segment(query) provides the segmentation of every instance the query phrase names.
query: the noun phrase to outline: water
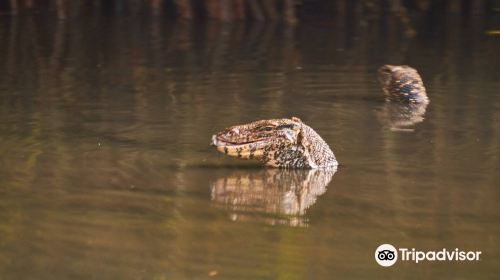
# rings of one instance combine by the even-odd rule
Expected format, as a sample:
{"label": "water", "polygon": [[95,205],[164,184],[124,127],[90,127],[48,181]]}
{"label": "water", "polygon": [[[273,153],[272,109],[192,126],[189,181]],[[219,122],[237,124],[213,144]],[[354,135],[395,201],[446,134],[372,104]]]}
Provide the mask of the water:
{"label": "water", "polygon": [[[398,22],[379,20],[368,22],[347,18],[345,22],[310,22],[295,28],[272,24],[201,25],[150,19],[93,17],[63,21],[42,17],[0,18],[0,254],[0,279],[270,279],[395,278],[459,278],[492,279],[500,275],[500,197],[499,180],[500,108],[498,39],[485,34],[489,24],[481,18],[462,19],[449,15],[432,24],[416,23],[417,37],[408,39]],[[265,170],[256,163],[224,157],[209,146],[211,135],[225,127],[254,120],[296,116],[315,129],[331,145],[342,167],[334,174],[310,171]],[[375,74],[378,67],[384,63],[413,65],[422,75],[432,102],[400,130],[394,122],[394,109],[384,102]],[[376,246],[387,242],[396,246],[429,250],[449,249],[482,250],[482,261],[469,263],[399,263],[388,269],[378,266],[373,258]]]}

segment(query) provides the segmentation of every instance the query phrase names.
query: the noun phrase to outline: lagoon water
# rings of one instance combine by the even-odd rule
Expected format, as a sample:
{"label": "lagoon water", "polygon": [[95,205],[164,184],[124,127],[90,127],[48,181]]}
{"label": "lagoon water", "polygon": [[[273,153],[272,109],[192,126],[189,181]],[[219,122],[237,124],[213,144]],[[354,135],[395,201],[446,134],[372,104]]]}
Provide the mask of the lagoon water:
{"label": "lagoon water", "polygon": [[[212,22],[203,24],[120,17],[94,17],[61,21],[41,16],[0,18],[0,217],[0,279],[358,279],[362,278],[417,279],[493,279],[500,275],[500,89],[497,37],[487,36],[488,22],[480,18],[462,19],[449,14],[434,26],[416,22],[416,37],[408,37],[400,25],[390,20],[367,21],[345,18],[333,22],[310,20],[294,27],[265,23],[244,23],[229,25]],[[341,165],[337,172],[266,170],[256,163],[224,157],[208,145],[212,134],[228,126],[260,119],[297,116],[316,130],[331,146]],[[432,103],[411,116],[403,114],[403,130],[399,126],[401,111],[385,103],[376,77],[376,68],[383,64],[410,64],[420,71]],[[479,262],[418,263],[399,262],[389,269],[378,266],[374,259],[374,249],[383,243],[424,250],[458,249],[483,251]]]}

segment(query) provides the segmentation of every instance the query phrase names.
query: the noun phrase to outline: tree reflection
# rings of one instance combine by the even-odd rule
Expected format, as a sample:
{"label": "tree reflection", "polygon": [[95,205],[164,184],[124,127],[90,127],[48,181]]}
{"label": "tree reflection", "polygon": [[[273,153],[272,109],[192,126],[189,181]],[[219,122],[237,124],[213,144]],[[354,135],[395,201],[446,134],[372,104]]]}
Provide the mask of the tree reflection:
{"label": "tree reflection", "polygon": [[[381,239],[396,232],[410,243],[428,233],[421,241],[436,246],[445,239],[457,244],[464,241],[463,231],[472,240],[482,240],[481,226],[488,225],[492,236],[498,236],[498,224],[492,223],[497,206],[500,129],[500,99],[498,93],[498,42],[483,32],[494,27],[487,17],[465,17],[463,12],[432,19],[424,10],[411,19],[418,36],[409,38],[399,20],[386,20],[383,13],[370,19],[359,18],[358,7],[345,0],[345,13],[335,14],[334,20],[292,25],[245,22],[230,24],[161,20],[161,16],[139,20],[91,13],[85,20],[74,16],[76,10],[68,9],[66,20],[44,17],[1,17],[0,25],[0,103],[0,179],[3,183],[0,201],[0,275],[7,279],[72,279],[80,272],[82,278],[152,278],[152,273],[165,271],[166,278],[201,278],[218,263],[234,271],[233,278],[275,278],[279,274],[256,275],[255,264],[286,273],[300,268],[308,273],[322,271],[334,263],[352,269],[351,247],[332,247],[333,240],[338,244],[366,244],[370,238]],[[207,144],[215,129],[254,119],[296,115],[312,123],[352,172],[337,174],[334,200],[326,204],[323,195],[332,176],[324,171],[244,170],[221,176],[223,160]],[[399,108],[383,103],[375,68],[384,63],[413,65],[422,72],[432,105],[427,108]],[[307,237],[302,231],[280,226],[269,236],[267,228],[228,221],[226,213],[238,221],[248,220],[305,227],[312,209],[320,221],[309,228]],[[391,127],[411,127],[426,119],[417,133],[405,134],[382,131],[373,108],[379,107],[379,117]],[[212,182],[212,201],[207,186],[216,168],[219,177]],[[287,248],[299,244],[302,251],[289,255]],[[119,1],[125,11],[142,11]],[[62,1],[69,7],[74,1]],[[201,165],[212,169],[192,168]],[[85,7],[99,10],[98,5]]]}

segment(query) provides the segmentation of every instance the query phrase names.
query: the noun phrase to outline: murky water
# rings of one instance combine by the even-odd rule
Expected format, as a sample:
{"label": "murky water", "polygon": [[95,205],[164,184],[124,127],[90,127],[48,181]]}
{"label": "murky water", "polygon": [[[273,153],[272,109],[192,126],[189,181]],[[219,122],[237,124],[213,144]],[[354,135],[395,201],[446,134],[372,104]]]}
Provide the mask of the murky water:
{"label": "murky water", "polygon": [[[200,25],[128,18],[95,18],[58,21],[40,17],[0,18],[0,279],[274,279],[447,278],[493,279],[500,274],[500,185],[499,166],[500,142],[500,88],[497,38],[485,35],[487,21],[471,18],[464,20],[448,15],[436,26],[420,24],[416,38],[406,38],[397,23],[383,20],[368,23],[362,21],[312,22],[293,28],[272,24]],[[227,158],[208,145],[212,134],[228,126],[259,119],[296,116],[315,129],[331,145],[341,165],[338,172],[265,170],[255,163]],[[431,100],[428,107],[401,114],[401,109],[385,104],[374,72],[384,63],[412,65],[421,72]],[[482,250],[482,261],[469,263],[397,263],[393,268],[381,268],[374,260],[374,249],[382,243],[426,250],[451,249]]]}

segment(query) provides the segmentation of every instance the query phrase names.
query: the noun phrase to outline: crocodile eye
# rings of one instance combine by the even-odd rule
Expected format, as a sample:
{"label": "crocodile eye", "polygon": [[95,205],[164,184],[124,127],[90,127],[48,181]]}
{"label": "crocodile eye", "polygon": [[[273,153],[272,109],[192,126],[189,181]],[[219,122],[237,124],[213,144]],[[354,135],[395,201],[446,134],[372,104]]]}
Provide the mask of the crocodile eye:
{"label": "crocodile eye", "polygon": [[265,131],[269,132],[273,130],[273,128],[271,127],[265,127],[264,130]]}

